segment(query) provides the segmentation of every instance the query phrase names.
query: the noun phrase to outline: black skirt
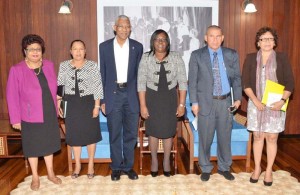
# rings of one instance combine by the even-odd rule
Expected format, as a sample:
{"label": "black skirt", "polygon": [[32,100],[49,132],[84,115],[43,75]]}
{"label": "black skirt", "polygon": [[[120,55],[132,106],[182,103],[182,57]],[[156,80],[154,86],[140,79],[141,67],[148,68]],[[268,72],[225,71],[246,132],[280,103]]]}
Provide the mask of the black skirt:
{"label": "black skirt", "polygon": [[44,123],[31,123],[23,121],[21,122],[22,132],[21,130],[22,140],[22,144],[23,152],[25,157],[33,157],[46,156],[52,154],[57,151],[61,148],[60,136],[60,132],[58,122],[56,110],[50,90],[45,76],[41,68],[41,72],[37,75],[42,91],[42,99],[43,107]]}
{"label": "black skirt", "polygon": [[65,121],[66,129],[66,143],[71,146],[83,146],[91,144],[96,143],[102,140],[99,117],[94,118],[92,117],[94,108],[95,102],[93,95],[89,95],[81,97],[80,98],[77,79],[77,70],[75,76],[75,95],[70,95],[66,94],[65,99],[67,102],[67,109]]}
{"label": "black skirt", "polygon": [[154,137],[164,139],[172,137],[176,134],[177,120],[176,112],[177,110],[177,92],[175,87],[170,90],[168,88],[166,73],[163,63],[161,63],[160,68],[159,77],[158,91],[153,90],[149,88],[146,89],[146,102],[148,110],[150,116],[145,122],[146,134]]}

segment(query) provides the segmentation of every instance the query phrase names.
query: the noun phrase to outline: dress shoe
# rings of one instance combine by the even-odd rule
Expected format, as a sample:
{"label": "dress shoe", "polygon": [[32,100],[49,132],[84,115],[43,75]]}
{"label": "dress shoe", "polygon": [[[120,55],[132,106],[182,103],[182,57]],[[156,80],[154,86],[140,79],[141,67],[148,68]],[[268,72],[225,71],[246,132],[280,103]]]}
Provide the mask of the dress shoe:
{"label": "dress shoe", "polygon": [[150,171],[152,172],[150,172],[152,177],[157,177],[158,175],[158,171],[154,172]]}
{"label": "dress shoe", "polygon": [[62,180],[58,177],[54,176],[55,177],[48,177],[48,180],[54,183],[55,184],[59,184],[57,185],[62,184]]}
{"label": "dress shoe", "polygon": [[218,172],[219,174],[224,176],[225,179],[229,180],[233,180],[236,178],[228,171],[222,171],[218,170]]}
{"label": "dress shoe", "polygon": [[79,177],[79,173],[72,172],[74,173],[71,174],[71,178],[74,179],[78,178]]}
{"label": "dress shoe", "polygon": [[249,182],[250,180],[250,183],[257,183],[258,181],[258,179],[253,179],[251,175]]}
{"label": "dress shoe", "polygon": [[270,182],[263,181],[265,186],[272,186],[273,181],[272,183],[272,181]]}
{"label": "dress shoe", "polygon": [[127,175],[129,179],[133,180],[137,180],[138,179],[138,175],[136,173],[133,169],[128,170],[130,171],[123,171],[125,175],[126,174]]}
{"label": "dress shoe", "polygon": [[93,179],[95,176],[95,174],[93,173],[89,174],[87,174],[87,178],[89,179]]}
{"label": "dress shoe", "polygon": [[[259,179],[259,178],[258,176],[258,179],[253,179],[252,177],[254,173],[251,175],[249,182],[250,180],[250,183],[257,183]],[[261,174],[260,172],[259,176],[260,175]]]}
{"label": "dress shoe", "polygon": [[40,186],[40,181],[38,180],[36,181],[32,181],[31,183],[31,187],[30,185],[31,190],[36,191],[38,191]]}
{"label": "dress shoe", "polygon": [[171,172],[169,171],[163,171],[164,176],[166,177],[170,177],[171,176]]}
{"label": "dress shoe", "polygon": [[208,181],[210,178],[210,173],[207,173],[203,172],[200,177],[201,180],[204,181]]}
{"label": "dress shoe", "polygon": [[114,181],[120,180],[121,171],[119,170],[113,170],[111,176],[111,180]]}

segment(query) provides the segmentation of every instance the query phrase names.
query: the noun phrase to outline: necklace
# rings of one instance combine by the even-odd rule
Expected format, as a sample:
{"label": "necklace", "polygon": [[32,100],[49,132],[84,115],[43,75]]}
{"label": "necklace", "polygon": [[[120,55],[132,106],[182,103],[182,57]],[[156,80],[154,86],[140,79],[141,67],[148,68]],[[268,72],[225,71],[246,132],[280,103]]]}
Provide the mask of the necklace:
{"label": "necklace", "polygon": [[25,61],[27,66],[28,66],[28,68],[33,70],[36,75],[39,75],[41,71],[41,68],[43,64],[42,63],[37,67],[32,67],[28,61],[27,60]]}
{"label": "necklace", "polygon": [[34,69],[35,74],[38,75],[40,74],[41,70],[41,65],[38,69],[38,71],[35,70],[37,69]]}

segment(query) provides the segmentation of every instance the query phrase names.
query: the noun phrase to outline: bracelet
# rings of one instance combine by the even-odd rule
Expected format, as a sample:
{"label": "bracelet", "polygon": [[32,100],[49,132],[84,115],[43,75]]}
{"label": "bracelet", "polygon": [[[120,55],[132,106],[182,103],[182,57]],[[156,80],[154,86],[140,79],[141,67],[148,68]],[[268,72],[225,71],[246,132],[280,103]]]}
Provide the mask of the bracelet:
{"label": "bracelet", "polygon": [[96,105],[95,104],[95,108],[100,108],[102,106]]}
{"label": "bracelet", "polygon": [[286,103],[286,99],[282,98],[280,99],[285,103]]}
{"label": "bracelet", "polygon": [[181,107],[185,107],[185,105],[180,103],[179,106]]}

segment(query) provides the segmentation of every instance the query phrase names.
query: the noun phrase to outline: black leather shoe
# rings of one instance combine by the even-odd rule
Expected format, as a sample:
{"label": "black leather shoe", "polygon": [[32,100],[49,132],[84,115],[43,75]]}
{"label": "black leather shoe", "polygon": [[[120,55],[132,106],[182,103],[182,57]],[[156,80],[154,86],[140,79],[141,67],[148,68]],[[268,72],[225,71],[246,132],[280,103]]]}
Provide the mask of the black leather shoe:
{"label": "black leather shoe", "polygon": [[249,183],[257,183],[258,181],[258,179],[253,179],[251,176],[249,181],[251,182]]}
{"label": "black leather shoe", "polygon": [[113,170],[111,175],[111,179],[112,181],[116,181],[120,180],[120,176],[121,174],[120,170]]}
{"label": "black leather shoe", "polygon": [[272,186],[273,181],[272,183],[272,181],[270,182],[263,181],[265,186]]}
{"label": "black leather shoe", "polygon": [[224,176],[225,178],[225,179],[229,180],[233,180],[236,178],[228,171],[222,171],[218,170],[218,172],[219,174]]}
{"label": "black leather shoe", "polygon": [[169,171],[163,171],[164,176],[166,177],[170,177],[171,176],[171,172]]}
{"label": "black leather shoe", "polygon": [[200,177],[201,180],[204,181],[208,181],[210,178],[210,173],[202,173]]}
{"label": "black leather shoe", "polygon": [[123,171],[125,175],[126,174],[127,175],[129,179],[133,180],[137,180],[138,179],[138,175],[136,173],[133,169],[128,170],[130,171]]}
{"label": "black leather shoe", "polygon": [[250,183],[257,183],[259,179],[253,179],[252,177],[254,173],[251,175],[249,182],[250,180]]}
{"label": "black leather shoe", "polygon": [[152,172],[150,172],[152,177],[157,177],[158,175],[158,171],[154,172],[150,171]]}

